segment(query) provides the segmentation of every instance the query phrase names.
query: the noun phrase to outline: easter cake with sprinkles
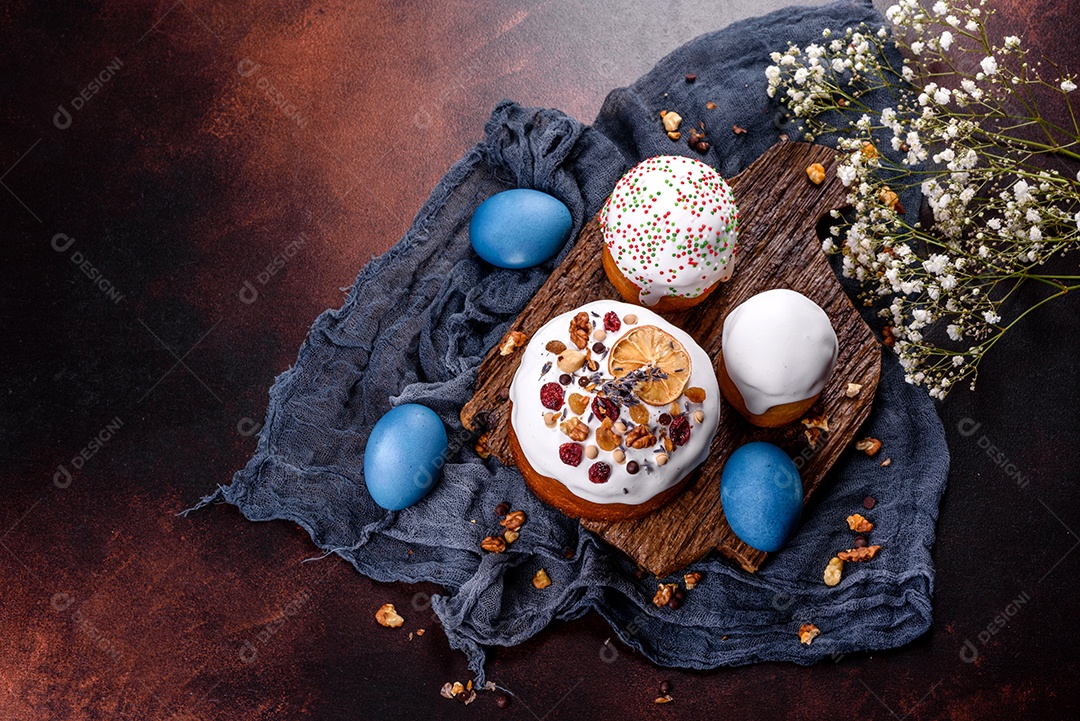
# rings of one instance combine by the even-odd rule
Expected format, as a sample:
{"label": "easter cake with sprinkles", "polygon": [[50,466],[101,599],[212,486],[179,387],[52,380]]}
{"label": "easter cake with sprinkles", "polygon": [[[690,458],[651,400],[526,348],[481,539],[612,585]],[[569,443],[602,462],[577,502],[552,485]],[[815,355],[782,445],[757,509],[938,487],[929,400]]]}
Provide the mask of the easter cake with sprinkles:
{"label": "easter cake with sprinkles", "polygon": [[622,176],[600,212],[599,220],[604,236],[603,265],[608,278],[626,301],[661,312],[685,309],[700,303],[733,273],[736,257],[739,215],[731,188],[713,168],[695,159],[679,156],[656,156],[642,162]]}

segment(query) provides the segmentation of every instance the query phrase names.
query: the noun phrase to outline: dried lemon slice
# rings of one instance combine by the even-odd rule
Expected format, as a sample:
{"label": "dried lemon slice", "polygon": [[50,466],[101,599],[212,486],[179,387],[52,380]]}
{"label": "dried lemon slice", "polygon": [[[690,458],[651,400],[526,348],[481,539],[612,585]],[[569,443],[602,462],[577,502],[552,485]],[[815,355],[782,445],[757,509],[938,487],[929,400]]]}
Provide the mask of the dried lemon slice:
{"label": "dried lemon slice", "polygon": [[689,354],[681,343],[669,333],[655,326],[645,325],[632,330],[615,343],[610,352],[608,370],[618,380],[636,371],[641,371],[640,375],[645,375],[645,367],[651,366],[663,372],[667,378],[648,380],[634,384],[634,394],[645,403],[656,406],[664,406],[676,400],[682,393],[690,377],[692,368]]}

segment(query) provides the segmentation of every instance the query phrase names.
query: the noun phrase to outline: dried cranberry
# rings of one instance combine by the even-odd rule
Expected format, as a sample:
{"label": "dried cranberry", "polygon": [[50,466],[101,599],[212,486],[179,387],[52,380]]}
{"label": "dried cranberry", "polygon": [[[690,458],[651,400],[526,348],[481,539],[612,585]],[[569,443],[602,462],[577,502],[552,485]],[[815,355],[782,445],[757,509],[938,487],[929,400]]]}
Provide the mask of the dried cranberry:
{"label": "dried cranberry", "polygon": [[567,443],[561,444],[559,448],[559,455],[560,459],[564,464],[575,467],[580,464],[582,457],[582,447],[579,443]]}
{"label": "dried cranberry", "polygon": [[590,481],[597,484],[604,483],[609,479],[611,471],[610,466],[604,462],[595,462],[588,468],[588,476]]}
{"label": "dried cranberry", "polygon": [[564,395],[562,387],[557,383],[547,383],[542,386],[540,390],[541,401],[543,406],[551,410],[558,410],[562,406],[564,399]]}
{"label": "dried cranberry", "polygon": [[672,422],[672,418],[670,414],[666,413],[662,413],[658,419],[659,423],[667,427]]}
{"label": "dried cranberry", "polygon": [[603,321],[604,329],[608,332],[617,332],[621,327],[621,322],[618,315],[614,311],[610,311],[604,315]]}
{"label": "dried cranberry", "polygon": [[680,415],[672,419],[669,430],[669,434],[672,441],[676,446],[682,446],[689,440],[691,431],[689,422],[685,416]]}
{"label": "dried cranberry", "polygon": [[620,413],[620,407],[618,403],[611,399],[603,396],[596,396],[592,403],[592,410],[596,417],[602,421],[607,418],[611,419],[613,424],[618,420]]}

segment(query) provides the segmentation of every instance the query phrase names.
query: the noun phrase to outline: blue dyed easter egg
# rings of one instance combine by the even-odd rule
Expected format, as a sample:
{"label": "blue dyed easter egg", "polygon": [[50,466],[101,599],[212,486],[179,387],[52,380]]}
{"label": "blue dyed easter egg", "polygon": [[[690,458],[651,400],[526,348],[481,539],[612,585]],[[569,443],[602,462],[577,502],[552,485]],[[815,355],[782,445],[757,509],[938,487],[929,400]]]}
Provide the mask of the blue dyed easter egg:
{"label": "blue dyed easter egg", "polygon": [[472,215],[469,228],[470,241],[476,253],[482,258],[493,265],[504,268],[517,269],[536,266],[556,255],[566,242],[572,227],[570,210],[560,201],[545,193],[529,189],[512,189],[495,194],[484,201]]}
{"label": "blue dyed easter egg", "polygon": [[418,502],[430,492],[440,476],[448,446],[448,437],[441,419],[430,408],[415,404],[405,404],[390,410],[379,419],[369,436],[364,455],[364,477],[369,494],[378,505],[387,510],[401,510]]}
{"label": "blue dyed easter egg", "polygon": [[733,532],[748,545],[761,551],[771,552],[780,550],[795,532],[801,514],[803,489],[798,470],[793,462],[784,451],[775,445],[764,442],[752,442],[739,447],[726,462],[721,475],[721,499],[724,513]]}

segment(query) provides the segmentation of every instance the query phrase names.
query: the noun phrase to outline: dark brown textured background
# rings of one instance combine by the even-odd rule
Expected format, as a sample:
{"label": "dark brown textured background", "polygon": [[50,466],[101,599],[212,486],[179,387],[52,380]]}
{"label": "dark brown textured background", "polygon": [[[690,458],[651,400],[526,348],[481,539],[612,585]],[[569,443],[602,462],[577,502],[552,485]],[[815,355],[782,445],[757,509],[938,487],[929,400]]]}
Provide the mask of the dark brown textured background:
{"label": "dark brown textured background", "polygon": [[[1072,297],[1030,317],[987,361],[978,393],[956,392],[942,409],[955,462],[939,525],[934,629],[913,645],[890,652],[855,655],[806,669],[778,663],[700,673],[658,669],[620,644],[601,652],[611,632],[597,615],[551,628],[521,647],[493,651],[488,676],[517,695],[512,710],[498,711],[489,695],[466,708],[438,696],[442,683],[469,675],[424,606],[435,587],[374,583],[335,559],[302,564],[315,550],[304,532],[287,523],[249,524],[231,507],[219,506],[182,519],[174,515],[247,461],[272,379],[291,363],[312,319],[338,303],[364,261],[395,243],[439,176],[479,137],[489,110],[501,97],[562,109],[588,122],[610,88],[630,82],[682,41],[783,2],[586,3],[518,0],[326,3],[204,0],[15,2],[0,7],[0,199],[5,377],[0,406],[0,719],[498,718],[783,717],[966,719],[985,718],[1074,718],[1080,711],[1080,668],[1075,639],[1080,508],[1076,430],[1080,421],[1080,376],[1075,361],[1078,304]],[[1076,71],[1076,0],[993,0],[1001,31],[1015,32]],[[388,600],[404,611],[406,630],[388,631],[372,623],[373,610]],[[123,296],[114,303],[71,260],[82,257]],[[78,111],[71,101],[110,65],[118,69]],[[660,679],[672,681],[676,703],[662,708],[651,703]],[[292,244],[288,263],[262,283],[258,274]],[[87,446],[109,423],[118,429],[96,454]],[[66,130],[53,123],[61,103],[72,115]],[[238,300],[246,281],[259,292],[252,304]],[[966,640],[979,654],[971,664],[962,659]],[[89,459],[76,471],[71,460],[85,449]]]}

